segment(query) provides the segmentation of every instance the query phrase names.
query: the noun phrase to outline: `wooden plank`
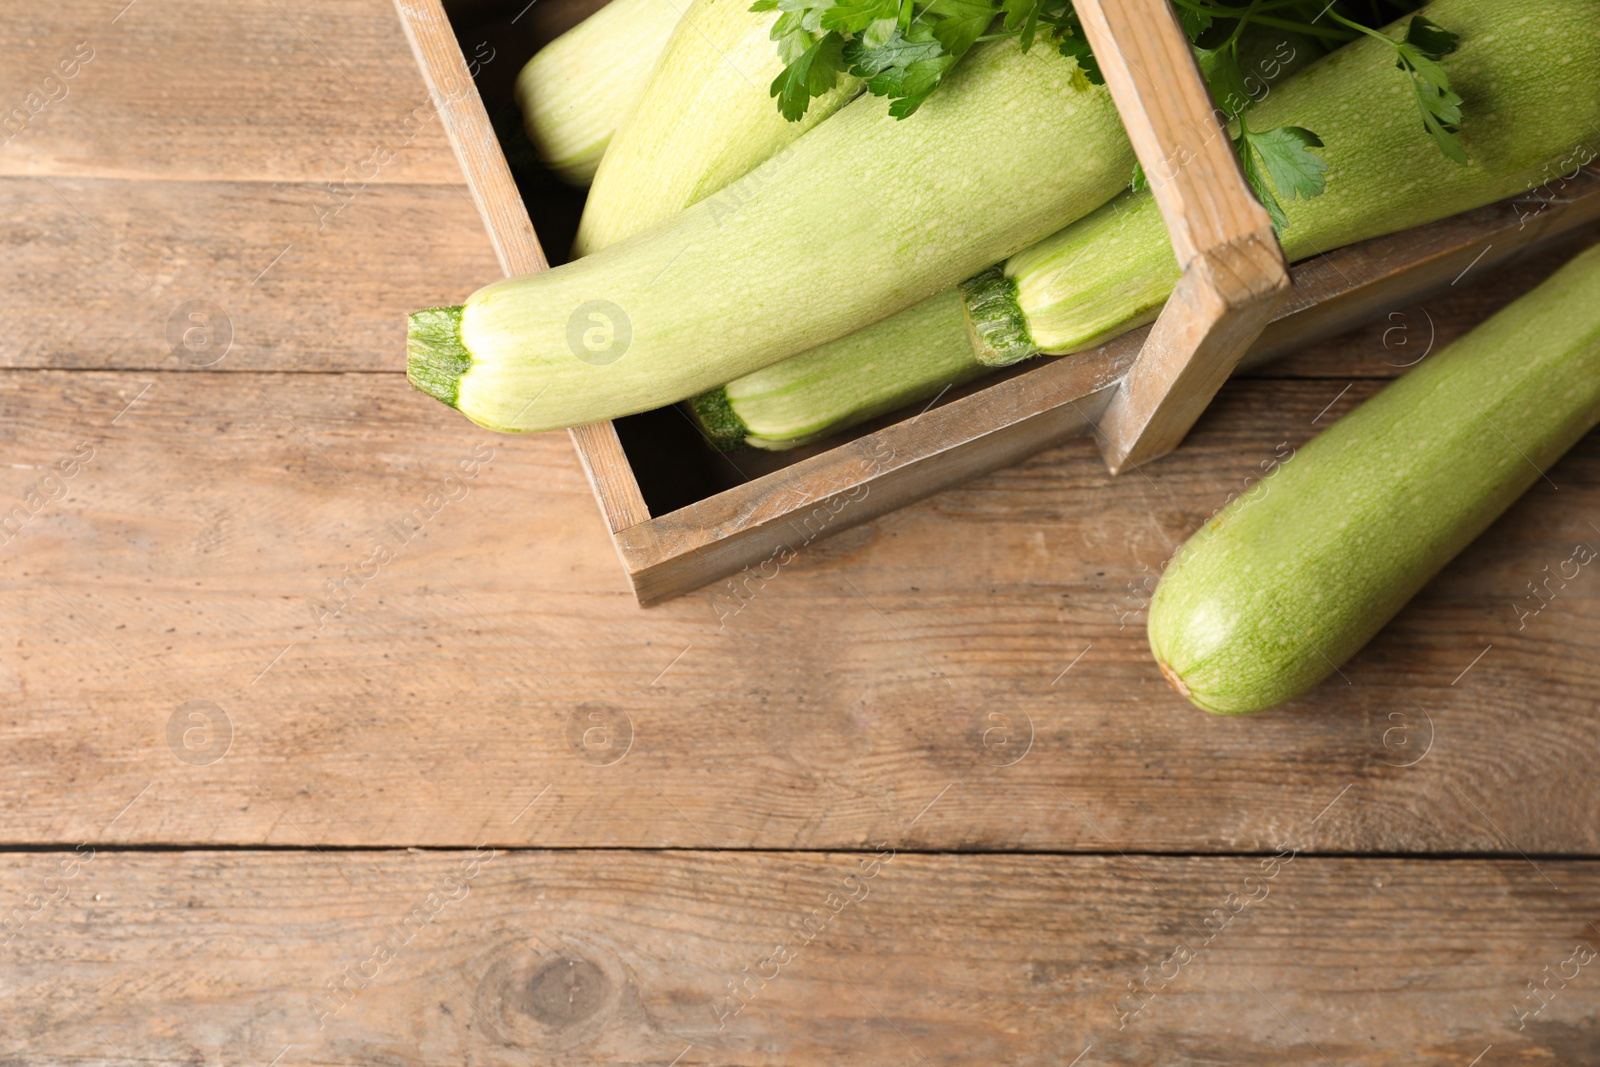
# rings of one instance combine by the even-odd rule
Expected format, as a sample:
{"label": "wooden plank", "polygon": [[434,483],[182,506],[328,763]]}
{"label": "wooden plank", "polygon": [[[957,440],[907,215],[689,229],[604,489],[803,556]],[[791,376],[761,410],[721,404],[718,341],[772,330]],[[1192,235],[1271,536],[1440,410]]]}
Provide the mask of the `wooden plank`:
{"label": "wooden plank", "polygon": [[[166,330],[174,309],[193,299],[223,306],[234,334],[226,357],[203,370],[396,370],[402,366],[404,314],[415,307],[461,299],[497,269],[466,191],[424,186],[369,187],[320,222],[333,203],[316,185],[279,184],[268,197],[252,182],[113,182],[90,179],[0,179],[0,212],[21,222],[0,236],[0,366],[200,369],[209,353],[175,355]],[[1433,279],[1447,291],[1419,305],[1388,280],[1358,310],[1369,322],[1355,338],[1310,346],[1302,357],[1276,363],[1256,373],[1276,377],[1399,374],[1406,343],[1452,336],[1548,274],[1569,247],[1508,268],[1491,263],[1511,243],[1498,235],[1482,261],[1470,263],[1485,248],[1444,238]],[[1354,277],[1379,277],[1373,255],[1351,249],[1361,260]],[[1294,346],[1269,330],[1264,341],[1281,352]],[[1383,238],[1384,247],[1416,238]],[[1515,229],[1515,215],[1506,211],[1507,231]],[[1299,310],[1298,296],[1285,310]]]}
{"label": "wooden plank", "polygon": [[955,856],[883,851],[858,854],[371,852],[10,855],[0,873],[0,899],[28,916],[30,899],[62,896],[16,926],[0,962],[0,1053],[10,1062],[136,1063],[639,1064],[1068,1064],[1343,1064],[1591,1063],[1600,1041],[1599,864],[1591,862],[1340,860],[1301,855],[1289,827],[1278,858]]}
{"label": "wooden plank", "polygon": [[[92,176],[100,178],[317,182],[345,184],[457,182],[461,179],[391,6],[384,0],[246,0],[219,4],[181,5],[121,0],[65,0],[50,5],[10,5],[0,24],[0,53],[17,59],[0,67],[0,104],[12,118],[10,129],[0,129],[0,175]],[[514,62],[515,44],[486,42],[479,62]],[[59,63],[76,55],[90,57],[75,65],[69,78]]]}
{"label": "wooden plank", "polygon": [[[405,310],[462,298],[494,270],[493,254],[478,233],[473,205],[462,192],[434,187],[379,186],[364,191],[318,229],[317,208],[327,200],[316,186],[278,186],[271,198],[244,182],[122,182],[58,179],[0,179],[0,211],[25,222],[0,236],[0,365],[201,370],[401,370]],[[1512,267],[1493,266],[1506,243],[1496,238],[1485,247],[1447,242],[1431,276],[1446,292],[1420,302],[1390,280],[1361,301],[1357,312],[1368,320],[1354,335],[1305,347],[1267,333],[1262,345],[1295,354],[1252,373],[1271,378],[1369,378],[1399,374],[1432,340],[1437,348],[1539,281],[1574,247],[1568,245]],[[209,302],[223,309],[232,332],[225,358],[208,364],[216,349],[175,351],[167,329],[177,309],[191,301]],[[619,529],[642,522],[643,513],[618,509]],[[1588,228],[1578,238],[1586,244],[1596,235]]]}
{"label": "wooden plank", "polygon": [[[177,304],[196,297],[246,308],[227,359],[209,369],[399,369],[402,315],[415,306],[461,298],[495,269],[466,193],[427,187],[383,187],[366,190],[319,226],[318,211],[330,203],[317,186],[281,185],[266,199],[251,183],[123,183],[60,179],[0,179],[0,203],[7,215],[27,222],[5,233],[0,266],[0,360],[11,366],[117,367],[193,366],[171,356],[165,321]],[[1280,362],[1259,373],[1276,377],[1398,373],[1394,367],[1360,357],[1388,334],[1393,365],[1406,336],[1463,328],[1541,278],[1576,247],[1570,243],[1507,269],[1494,261],[1517,237],[1514,212],[1487,208],[1505,215],[1506,227],[1489,242],[1462,243],[1441,233],[1426,279],[1445,292],[1426,301],[1427,313],[1378,268],[1394,244],[1415,244],[1416,235],[1388,237],[1345,253],[1357,263],[1326,268],[1374,283],[1355,311],[1369,322],[1360,338],[1310,346],[1305,359]],[[1297,346],[1272,327],[1262,342],[1279,355]],[[342,308],[338,329],[329,318],[331,307]],[[59,297],[46,303],[31,299],[39,291]],[[283,297],[283,305],[265,309],[266,297]],[[1284,309],[1304,314],[1299,296]],[[1585,244],[1596,235],[1591,226],[1578,235]],[[1526,228],[1537,233],[1543,215]],[[1317,327],[1339,329],[1343,321]]]}
{"label": "wooden plank", "polygon": [[1099,417],[1097,437],[1109,468],[1116,474],[1156,459],[1175,449],[1258,336],[1290,283],[1287,267],[1267,215],[1250,188],[1179,21],[1168,0],[1083,0],[1075,6],[1163,217],[1183,275],[1134,363]]}
{"label": "wooden plank", "polygon": [[[0,263],[0,365],[15,367],[79,367],[233,371],[257,368],[403,370],[406,310],[462,299],[495,271],[474,207],[460,187],[372,185],[332,209],[324,188],[304,184],[268,186],[246,182],[134,182],[44,177],[0,179],[0,213],[19,221],[8,230]],[[182,342],[192,313],[206,317],[212,333],[200,341]]]}
{"label": "wooden plank", "polygon": [[[1144,644],[1142,606],[1163,563],[1189,531],[1375,386],[1374,381],[1233,382],[1180,455],[1146,477],[1110,479],[1084,439],[831,539],[798,544],[794,559],[643,613],[633,605],[563,436],[495,437],[438,412],[396,375],[169,374],[14,371],[0,374],[1,517],[23,504],[22,524],[0,549],[0,843],[166,843],[511,845],[835,848],[888,838],[925,848],[1257,849],[1349,788],[1311,836],[1318,849],[1600,853],[1597,715],[1600,585],[1577,579],[1523,626],[1529,584],[1568,558],[1600,510],[1600,438],[1586,441],[1539,485],[1346,669],[1355,685],[1328,684],[1284,711],[1244,721],[1214,718],[1185,705],[1162,682]],[[28,490],[61,496],[47,475],[85,441],[95,452],[58,501],[29,511]],[[549,787],[537,818],[504,825],[499,812]]]}

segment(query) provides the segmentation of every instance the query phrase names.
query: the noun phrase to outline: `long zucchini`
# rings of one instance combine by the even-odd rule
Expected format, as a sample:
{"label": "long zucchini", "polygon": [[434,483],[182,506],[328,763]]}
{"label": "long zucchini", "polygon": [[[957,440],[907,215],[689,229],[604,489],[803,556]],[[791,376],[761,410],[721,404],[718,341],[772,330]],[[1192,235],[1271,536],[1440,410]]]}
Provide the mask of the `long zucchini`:
{"label": "long zucchini", "polygon": [[1150,646],[1171,685],[1201,708],[1223,714],[1259,711],[1299,696],[1352,656],[1441,568],[1473,540],[1600,420],[1600,250],[1599,246],[1586,251],[1537,288],[1334,424],[1196,533],[1167,568],[1149,608]]}
{"label": "long zucchini", "polygon": [[876,98],[860,97],[743,179],[748,195],[730,212],[706,201],[618,244],[549,271],[494,283],[473,294],[463,306],[413,314],[408,343],[408,374],[416,386],[492,430],[525,431],[564,427],[660,407],[850,333],[950,287],[962,278],[1041,239],[1061,222],[1106,201],[1128,178],[1134,157],[1106,89],[1073,85],[1074,61],[1043,48],[1025,52],[1011,39],[977,45],[914,117],[896,121]]}
{"label": "long zucchini", "polygon": [[[722,190],[849,102],[861,90],[860,80],[842,76],[832,91],[813,101],[801,121],[787,122],[774,105],[768,86],[784,66],[769,37],[775,14],[751,12],[745,0],[692,0],[631,115],[612,139],[586,202],[573,248],[574,256],[588,255],[665,219]],[[740,201],[732,194],[720,208],[731,211]]]}
{"label": "long zucchini", "polygon": [[[1327,189],[1318,199],[1283,202],[1290,225],[1281,237],[1287,257],[1298,261],[1335,247],[1428,222],[1509,196],[1545,181],[1555,161],[1569,160],[1600,131],[1600,3],[1595,0],[1437,0],[1424,13],[1461,34],[1460,49],[1444,61],[1465,101],[1461,138],[1472,162],[1463,168],[1437,152],[1405,96],[1409,88],[1385,45],[1363,38],[1288,79],[1245,114],[1255,130],[1289,123],[1310,127],[1323,136]],[[1058,354],[1084,350],[1156,317],[1180,275],[1159,210],[1149,192],[1127,193],[969,283],[970,377],[987,365],[1005,365],[1040,352]],[[781,393],[771,386],[790,377],[774,367],[762,372],[761,389],[739,381],[696,401],[696,408],[724,411],[719,425],[730,438],[767,448],[788,447],[879,413],[891,395],[904,404],[934,396],[952,380],[954,335],[928,348],[928,324],[916,308],[903,314],[903,329],[886,326],[874,330],[879,347],[870,357],[878,368],[899,367],[900,372],[864,376],[856,364],[866,358],[854,343],[839,341],[806,354],[807,369]],[[1539,27],[1540,39],[1563,41],[1559,61],[1530,66],[1528,26]]]}
{"label": "long zucchini", "polygon": [[[710,441],[721,449],[750,446],[776,450],[798,447],[838,428],[842,422],[860,422],[924,398],[922,382],[939,378],[942,387],[971,380],[989,369],[973,361],[960,290],[952,288],[907,310],[806,354],[786,359],[693,399],[690,410]],[[915,350],[920,378],[908,378],[899,354]],[[759,410],[760,435],[745,422],[752,409]]]}
{"label": "long zucchini", "polygon": [[579,187],[590,184],[613,136],[636,106],[679,20],[680,8],[674,0],[614,0],[534,54],[518,75],[514,94],[523,116],[524,128],[540,160],[563,181]]}

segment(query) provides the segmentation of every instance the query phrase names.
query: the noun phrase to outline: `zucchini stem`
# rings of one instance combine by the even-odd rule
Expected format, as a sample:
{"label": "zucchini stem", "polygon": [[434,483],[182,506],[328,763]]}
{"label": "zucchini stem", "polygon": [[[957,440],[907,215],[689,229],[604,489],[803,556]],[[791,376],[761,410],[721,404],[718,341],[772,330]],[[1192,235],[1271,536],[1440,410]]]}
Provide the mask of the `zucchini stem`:
{"label": "zucchini stem", "polygon": [[460,336],[462,306],[425,308],[409,315],[407,343],[407,378],[415,388],[454,408],[457,404],[460,378],[471,365],[472,359]]}
{"label": "zucchini stem", "polygon": [[726,387],[719,387],[696,396],[688,402],[693,417],[703,431],[709,443],[719,451],[731,451],[744,447],[750,432],[749,428],[735,411],[729,398]]}
{"label": "zucchini stem", "polygon": [[997,265],[961,283],[966,315],[976,358],[988,366],[1005,366],[1039,354],[1040,350],[1029,334],[1027,319],[1017,300],[1017,285],[1005,272],[1003,265]]}

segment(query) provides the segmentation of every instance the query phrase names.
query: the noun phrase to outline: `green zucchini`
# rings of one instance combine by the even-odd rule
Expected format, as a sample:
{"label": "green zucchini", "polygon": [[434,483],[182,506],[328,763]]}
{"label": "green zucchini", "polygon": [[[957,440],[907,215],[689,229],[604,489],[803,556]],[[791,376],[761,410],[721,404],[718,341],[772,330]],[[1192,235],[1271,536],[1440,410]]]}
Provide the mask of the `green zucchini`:
{"label": "green zucchini", "polygon": [[[777,14],[751,12],[744,0],[692,0],[631,115],[611,141],[587,199],[573,248],[574,256],[587,255],[653,225],[724,189],[850,101],[861,90],[861,80],[842,75],[834,89],[813,101],[802,120],[789,123],[776,109],[767,87],[784,67],[769,35]],[[723,208],[730,211],[738,205],[740,189],[735,187]]]}
{"label": "green zucchini", "polygon": [[730,210],[713,198],[606,249],[543,273],[508,279],[480,289],[460,308],[431,309],[414,315],[408,339],[408,374],[415,385],[486,427],[511,432],[560,428],[664,406],[849,333],[948,289],[962,278],[1041,239],[1060,223],[1103,202],[1125,183],[1135,158],[1106,89],[1074,84],[1075,61],[1045,48],[1023,52],[1014,38],[976,45],[917,114],[899,121],[874,97],[860,97],[743,179],[748,195]]}
{"label": "green zucchini", "polygon": [[634,109],[679,20],[680,9],[674,0],[613,0],[533,55],[518,75],[514,95],[523,116],[524,128],[540,160],[560,179],[579,188],[590,184],[615,133]]}
{"label": "green zucchini", "polygon": [[[1549,165],[1594,151],[1576,151],[1600,131],[1600,3],[1590,0],[1440,0],[1422,12],[1461,34],[1460,50],[1443,61],[1466,102],[1460,137],[1471,158],[1468,167],[1449,161],[1435,148],[1406,96],[1409,82],[1394,67],[1393,51],[1370,39],[1356,41],[1283,82],[1246,114],[1252,129],[1301,124],[1323,136],[1327,189],[1317,199],[1284,201],[1290,225],[1281,236],[1286,255],[1294,262],[1340,246],[1449,216],[1533,188],[1557,171]],[[1083,351],[1155,318],[1180,274],[1158,206],[1149,192],[1129,192],[967,284],[967,333],[973,338],[963,378],[1037,354]],[[757,387],[737,382],[695,403],[697,408],[723,411],[722,427],[731,434],[742,424],[748,443],[768,448],[788,447],[879,413],[890,397],[906,404],[934,396],[957,376],[959,340],[954,332],[933,342],[915,309],[897,327],[875,327],[876,349],[868,354],[848,338],[806,353],[804,375],[767,367]],[[1527,26],[1539,27],[1540,41],[1561,40],[1557,61],[1531,66]],[[864,375],[858,364],[870,358],[878,371]],[[1384,32],[1399,38],[1404,28],[1397,23]],[[790,389],[780,394],[773,385],[787,379]]]}
{"label": "green zucchini", "polygon": [[1352,657],[1431,578],[1600,421],[1600,251],[1600,246],[1582,254],[1538,287],[1341,419],[1210,521],[1183,546],[1161,579],[1149,609],[1148,632],[1152,652],[1172,686],[1202,709],[1226,714],[1260,711],[1297,697]]}
{"label": "green zucchini", "polygon": [[[960,290],[952,289],[808,354],[789,358],[740,378],[724,388],[700,394],[689,403],[692,414],[714,446],[726,450],[746,446],[777,450],[800,446],[837,429],[841,421],[859,422],[894,410],[924,397],[918,379],[908,377],[896,354],[907,349],[915,350],[919,372],[928,380],[939,375],[945,386],[960,384],[987,371],[972,359]],[[745,421],[754,410],[761,430],[758,434]]]}

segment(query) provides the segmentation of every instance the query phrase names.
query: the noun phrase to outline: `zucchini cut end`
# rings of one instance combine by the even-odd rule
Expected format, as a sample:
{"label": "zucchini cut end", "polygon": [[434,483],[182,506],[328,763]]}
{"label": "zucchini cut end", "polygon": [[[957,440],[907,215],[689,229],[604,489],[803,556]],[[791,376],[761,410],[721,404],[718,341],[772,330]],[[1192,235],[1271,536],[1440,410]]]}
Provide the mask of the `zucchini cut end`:
{"label": "zucchini cut end", "polygon": [[454,408],[458,406],[460,378],[472,364],[472,358],[461,338],[460,329],[463,308],[459,306],[422,309],[409,315],[407,341],[407,378],[415,388]]}
{"label": "zucchini cut end", "polygon": [[696,424],[700,427],[709,443],[719,451],[733,451],[744,447],[750,434],[750,429],[734,410],[724,386],[697,395],[686,402]]}

